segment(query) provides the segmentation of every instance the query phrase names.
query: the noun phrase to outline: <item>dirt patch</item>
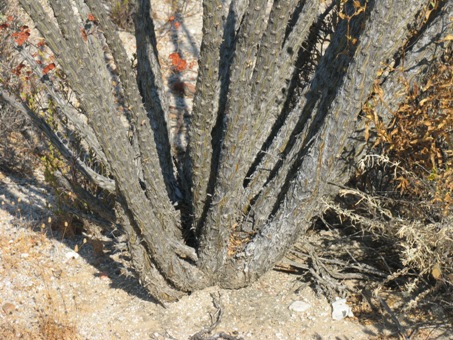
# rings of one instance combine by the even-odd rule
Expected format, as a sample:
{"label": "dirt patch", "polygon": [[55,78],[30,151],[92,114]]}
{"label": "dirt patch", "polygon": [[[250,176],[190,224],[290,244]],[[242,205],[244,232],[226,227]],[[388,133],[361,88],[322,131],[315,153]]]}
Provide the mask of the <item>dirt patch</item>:
{"label": "dirt patch", "polygon": [[[94,339],[186,339],[210,325],[216,317],[217,308],[213,302],[218,301],[222,312],[221,322],[214,331],[250,339],[350,338],[365,339],[378,334],[376,327],[359,325],[354,319],[335,321],[331,319],[331,306],[325,298],[317,295],[295,275],[274,271],[270,272],[250,287],[238,290],[225,290],[213,287],[193,293],[177,302],[164,307],[155,303],[129,274],[132,269],[128,266],[128,254],[120,245],[107,244],[100,254],[89,242],[85,243],[83,235],[72,239],[61,239],[61,233],[50,228],[48,219],[53,213],[45,207],[52,199],[46,188],[34,180],[19,180],[1,173],[2,183],[0,190],[0,286],[0,330],[13,329],[15,335],[27,336],[28,331],[31,339],[42,333],[43,323],[49,320],[75,338]],[[294,301],[303,301],[308,308],[304,311],[294,311],[289,308]]]}

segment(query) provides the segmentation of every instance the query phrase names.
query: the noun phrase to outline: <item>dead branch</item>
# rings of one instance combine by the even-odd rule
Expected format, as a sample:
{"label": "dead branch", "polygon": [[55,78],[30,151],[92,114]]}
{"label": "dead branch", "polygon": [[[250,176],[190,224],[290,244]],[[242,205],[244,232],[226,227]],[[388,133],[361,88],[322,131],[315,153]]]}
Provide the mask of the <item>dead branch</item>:
{"label": "dead branch", "polygon": [[[218,333],[211,336],[206,335],[210,333],[220,324],[223,314],[223,308],[220,301],[220,294],[216,295],[211,293],[212,298],[214,307],[216,308],[216,312],[211,316],[211,321],[212,321],[211,325],[198,332],[189,338],[191,340],[215,340],[219,339],[232,340],[240,340],[244,338],[233,336],[223,332]],[[215,317],[214,322],[212,319]]]}

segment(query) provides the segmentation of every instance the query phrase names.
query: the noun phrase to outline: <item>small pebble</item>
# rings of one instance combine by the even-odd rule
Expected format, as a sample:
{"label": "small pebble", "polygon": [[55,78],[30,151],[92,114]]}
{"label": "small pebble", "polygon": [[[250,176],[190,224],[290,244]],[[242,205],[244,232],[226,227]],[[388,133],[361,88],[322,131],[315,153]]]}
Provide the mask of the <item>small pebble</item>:
{"label": "small pebble", "polygon": [[303,301],[294,301],[289,307],[290,310],[297,312],[304,312],[310,308],[311,306],[310,304]]}
{"label": "small pebble", "polygon": [[81,256],[77,253],[73,251],[70,251],[65,254],[65,255],[67,259],[68,260],[72,259],[76,259],[80,257]]}
{"label": "small pebble", "polygon": [[3,304],[2,308],[3,312],[7,315],[11,315],[15,310],[16,309],[15,305],[14,305],[10,303],[6,303],[4,304]]}

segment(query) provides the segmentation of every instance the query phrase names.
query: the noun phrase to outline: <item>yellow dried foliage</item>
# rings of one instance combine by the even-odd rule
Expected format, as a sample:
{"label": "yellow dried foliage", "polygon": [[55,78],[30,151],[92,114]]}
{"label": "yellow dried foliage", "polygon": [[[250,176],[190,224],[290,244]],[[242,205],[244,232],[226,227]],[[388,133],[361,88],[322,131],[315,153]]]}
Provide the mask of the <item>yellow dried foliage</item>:
{"label": "yellow dried foliage", "polygon": [[[404,88],[405,102],[393,113],[393,119],[387,127],[378,116],[371,105],[366,106],[364,110],[369,123],[364,135],[368,141],[371,127],[376,132],[377,136],[374,146],[380,146],[389,158],[398,162],[407,172],[397,174],[394,179],[401,193],[429,200],[433,203],[441,205],[446,215],[451,209],[453,201],[453,79],[453,59],[451,51],[447,51],[443,61],[434,67],[425,83],[411,85],[408,79],[401,77]],[[383,101],[384,95],[382,88],[376,84],[375,91],[377,99]]]}

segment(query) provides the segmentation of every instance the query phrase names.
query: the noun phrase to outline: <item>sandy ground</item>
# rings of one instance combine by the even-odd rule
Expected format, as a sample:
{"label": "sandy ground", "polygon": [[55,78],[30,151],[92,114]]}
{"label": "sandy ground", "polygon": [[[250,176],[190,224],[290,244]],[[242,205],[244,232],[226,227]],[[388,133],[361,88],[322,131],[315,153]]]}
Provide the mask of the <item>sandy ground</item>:
{"label": "sandy ground", "polygon": [[[325,298],[318,296],[295,275],[272,271],[250,287],[238,290],[225,290],[213,287],[192,294],[164,307],[153,302],[129,273],[127,251],[108,243],[101,252],[88,242],[84,244],[83,237],[63,238],[60,231],[51,230],[48,218],[53,215],[45,205],[52,205],[53,199],[47,187],[35,179],[20,179],[1,173],[0,201],[0,333],[26,336],[31,331],[31,339],[44,332],[46,328],[56,327],[62,333],[64,329],[75,338],[92,339],[186,339],[212,324],[217,316],[216,302],[221,309],[222,316],[219,324],[212,333],[222,332],[246,339],[367,339],[377,336],[379,332],[375,327],[361,325],[353,317],[335,322],[331,316],[331,306]],[[307,310],[298,312],[289,308],[296,301],[303,301]]]}

